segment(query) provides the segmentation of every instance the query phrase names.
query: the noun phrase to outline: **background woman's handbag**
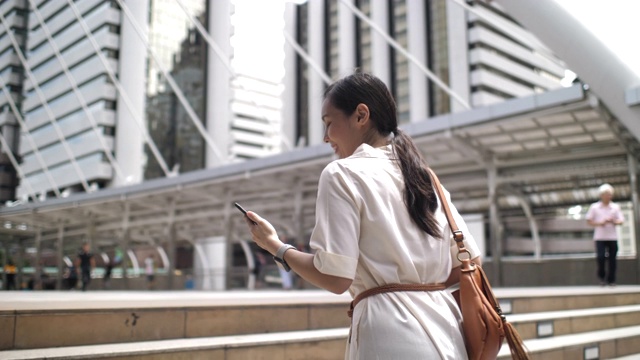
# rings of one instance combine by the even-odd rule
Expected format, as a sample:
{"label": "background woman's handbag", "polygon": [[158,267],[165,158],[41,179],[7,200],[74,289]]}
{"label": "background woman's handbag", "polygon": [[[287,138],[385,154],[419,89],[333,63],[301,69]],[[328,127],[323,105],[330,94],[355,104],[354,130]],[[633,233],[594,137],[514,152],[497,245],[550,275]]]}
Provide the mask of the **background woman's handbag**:
{"label": "background woman's handbag", "polygon": [[434,172],[430,171],[435,188],[458,248],[458,259],[461,263],[460,288],[459,293],[455,296],[461,311],[463,320],[462,324],[467,352],[469,359],[474,360],[496,359],[505,337],[508,343],[513,359],[522,360],[529,358],[521,338],[512,324],[508,323],[493,293],[489,282],[482,268],[471,261],[471,255],[464,245],[464,235],[459,229],[451,213],[448,202],[445,196],[440,183]]}

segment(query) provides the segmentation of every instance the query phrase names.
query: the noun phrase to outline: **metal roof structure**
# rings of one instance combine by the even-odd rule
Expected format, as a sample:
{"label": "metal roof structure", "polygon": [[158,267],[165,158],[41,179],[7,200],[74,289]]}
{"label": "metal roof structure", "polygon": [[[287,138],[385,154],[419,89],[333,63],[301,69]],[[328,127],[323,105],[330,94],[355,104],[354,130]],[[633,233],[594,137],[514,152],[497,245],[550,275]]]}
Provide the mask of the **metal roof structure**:
{"label": "metal roof structure", "polygon": [[[598,198],[596,188],[605,181],[616,188],[616,199],[630,201],[637,208],[639,203],[640,117],[640,79],[619,64],[619,60],[550,0],[533,4],[510,0],[497,0],[499,4],[549,46],[577,72],[586,83],[510,100],[492,105],[426,119],[404,126],[452,196],[453,201],[461,213],[481,213],[489,220],[492,236],[500,225],[497,212],[529,218],[533,224],[535,215],[578,204],[586,204]],[[35,246],[39,257],[43,249],[57,249],[59,269],[64,245],[75,248],[80,241],[88,240],[100,249],[116,246],[126,249],[143,244],[155,245],[166,244],[170,259],[175,259],[175,245],[179,242],[194,244],[201,239],[220,237],[232,242],[248,238],[242,217],[233,207],[233,202],[238,202],[268,219],[282,233],[305,241],[314,225],[317,184],[321,171],[335,157],[328,145],[318,145],[294,150],[273,156],[201,170],[124,187],[110,188],[88,193],[72,194],[68,197],[25,203],[16,202],[0,209],[0,242],[6,246],[18,242],[24,247]],[[492,244],[495,264],[499,264],[502,253],[499,240]],[[557,36],[565,26],[575,31],[572,37]],[[537,242],[535,255],[539,256],[540,242],[531,228],[532,238]],[[169,262],[169,275],[176,264]],[[585,51],[591,55],[589,59],[584,58]],[[636,225],[640,222],[636,209]]]}
{"label": "metal roof structure", "polygon": [[[471,110],[427,119],[404,127],[420,148],[432,168],[437,172],[459,210],[464,213],[486,213],[490,207],[489,189],[496,186],[499,209],[521,208],[514,197],[524,199],[534,209],[590,202],[597,197],[594,189],[604,181],[616,186],[616,198],[631,198],[630,173],[637,167],[640,144],[591,92],[580,83],[569,87]],[[320,145],[299,149],[265,158],[187,173],[176,177],[153,180],[127,187],[113,188],[35,203],[21,204],[0,209],[2,238],[47,241],[61,238],[91,239],[98,246],[118,245],[126,236],[128,244],[160,244],[175,232],[177,241],[190,241],[215,236],[239,239],[248,237],[242,219],[231,204],[236,201],[267,218],[278,228],[291,236],[305,236],[313,228],[317,184],[322,168],[334,158],[330,146]]]}

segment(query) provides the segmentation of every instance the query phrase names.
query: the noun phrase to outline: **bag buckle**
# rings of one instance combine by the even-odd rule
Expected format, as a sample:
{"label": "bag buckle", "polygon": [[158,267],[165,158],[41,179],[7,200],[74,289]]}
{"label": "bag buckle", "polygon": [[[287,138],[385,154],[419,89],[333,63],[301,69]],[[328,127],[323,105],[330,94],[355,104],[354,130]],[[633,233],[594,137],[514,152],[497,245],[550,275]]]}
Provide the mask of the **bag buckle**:
{"label": "bag buckle", "polygon": [[453,237],[456,242],[460,242],[464,240],[464,235],[462,231],[458,230],[454,231],[453,232]]}

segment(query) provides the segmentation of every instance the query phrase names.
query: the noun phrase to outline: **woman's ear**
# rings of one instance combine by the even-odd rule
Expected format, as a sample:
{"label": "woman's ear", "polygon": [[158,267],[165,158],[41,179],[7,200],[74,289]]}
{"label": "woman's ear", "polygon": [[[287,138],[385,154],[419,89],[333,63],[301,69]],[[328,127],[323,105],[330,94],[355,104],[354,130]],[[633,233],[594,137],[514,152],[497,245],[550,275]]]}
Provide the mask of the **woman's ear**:
{"label": "woman's ear", "polygon": [[370,115],[369,109],[367,105],[362,103],[361,103],[356,106],[357,121],[359,123],[364,123],[368,122]]}

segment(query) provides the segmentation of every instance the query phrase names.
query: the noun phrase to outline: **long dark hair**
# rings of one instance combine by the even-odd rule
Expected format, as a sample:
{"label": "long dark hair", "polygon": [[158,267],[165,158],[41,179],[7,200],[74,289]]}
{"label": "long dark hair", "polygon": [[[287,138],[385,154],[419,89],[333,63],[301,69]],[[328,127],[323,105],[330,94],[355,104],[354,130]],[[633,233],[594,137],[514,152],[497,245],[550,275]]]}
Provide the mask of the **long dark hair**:
{"label": "long dark hair", "polygon": [[393,133],[393,150],[399,162],[405,183],[404,200],[408,211],[412,219],[419,228],[435,238],[442,238],[434,214],[437,209],[437,196],[433,188],[431,176],[428,171],[428,165],[410,137],[398,128],[396,103],[386,85],[379,79],[373,75],[361,72],[357,72],[335,82],[324,91],[324,99],[348,116],[352,114],[360,103],[368,106],[371,120],[375,128],[381,135],[386,136]]}

